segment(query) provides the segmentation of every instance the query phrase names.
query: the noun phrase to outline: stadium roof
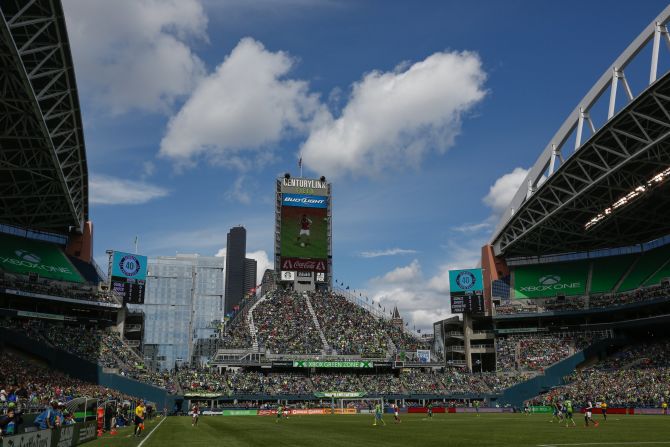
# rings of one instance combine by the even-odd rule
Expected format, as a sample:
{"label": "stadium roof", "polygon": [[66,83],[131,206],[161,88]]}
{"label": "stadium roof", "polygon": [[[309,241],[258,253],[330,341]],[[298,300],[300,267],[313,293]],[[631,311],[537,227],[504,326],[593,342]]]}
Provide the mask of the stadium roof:
{"label": "stadium roof", "polygon": [[[650,241],[670,233],[670,72],[657,79],[658,56],[661,38],[670,46],[670,39],[666,25],[670,18],[670,5],[626,49],[580,102],[541,154],[498,225],[492,241],[495,253],[507,257],[540,255],[618,247]],[[623,71],[649,41],[653,41],[648,88],[634,95]],[[607,121],[599,128],[590,114],[606,90],[610,91]],[[617,111],[617,91],[621,87],[629,102]],[[575,137],[574,151],[568,154],[567,143],[571,136]],[[582,134],[587,125],[593,135],[582,143]]]}
{"label": "stadium roof", "polygon": [[79,229],[88,218],[88,175],[81,116],[75,77],[62,7],[60,0],[0,0],[0,143],[0,222],[30,228],[61,232],[66,232],[72,227]]}

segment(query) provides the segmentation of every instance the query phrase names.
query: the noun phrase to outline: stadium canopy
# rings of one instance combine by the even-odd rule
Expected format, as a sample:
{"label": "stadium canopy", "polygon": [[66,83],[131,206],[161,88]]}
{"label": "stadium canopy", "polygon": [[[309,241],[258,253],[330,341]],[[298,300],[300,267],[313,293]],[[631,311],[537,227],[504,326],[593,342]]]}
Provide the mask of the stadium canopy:
{"label": "stadium canopy", "polygon": [[[666,25],[670,19],[670,5],[629,45],[579,103],[542,152],[502,217],[492,239],[495,254],[507,257],[532,256],[612,248],[652,241],[670,233],[670,72],[658,77],[659,52],[662,39],[670,48],[670,36]],[[651,41],[648,87],[635,95],[623,71]],[[600,127],[591,114],[601,99],[607,101],[606,91],[610,92],[606,120]],[[623,94],[626,100],[624,104],[617,104],[617,98]],[[592,135],[583,142],[583,134],[589,130]]]}
{"label": "stadium canopy", "polygon": [[0,223],[35,229],[65,233],[72,229],[81,229],[88,216],[88,175],[81,116],[74,71],[61,0],[0,0]]}

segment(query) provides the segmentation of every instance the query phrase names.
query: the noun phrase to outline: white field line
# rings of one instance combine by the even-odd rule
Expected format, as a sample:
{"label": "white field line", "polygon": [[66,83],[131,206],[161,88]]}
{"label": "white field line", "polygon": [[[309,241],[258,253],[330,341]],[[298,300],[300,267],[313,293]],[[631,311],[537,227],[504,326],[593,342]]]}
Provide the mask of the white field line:
{"label": "white field line", "polygon": [[137,447],[142,447],[142,446],[149,438],[153,433],[167,418],[165,415],[163,418],[149,433],[140,443]]}

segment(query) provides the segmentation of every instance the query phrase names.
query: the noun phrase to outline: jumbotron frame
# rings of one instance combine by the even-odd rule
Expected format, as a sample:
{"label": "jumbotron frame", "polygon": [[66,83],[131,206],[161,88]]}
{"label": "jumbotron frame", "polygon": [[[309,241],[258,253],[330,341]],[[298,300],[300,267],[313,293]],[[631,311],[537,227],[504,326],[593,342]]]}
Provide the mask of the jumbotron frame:
{"label": "jumbotron frame", "polygon": [[82,123],[75,76],[63,12],[60,0],[0,0],[0,223],[63,233],[81,230],[88,219],[88,174]]}
{"label": "jumbotron frame", "polygon": [[[653,180],[670,167],[670,72],[658,78],[658,65],[661,39],[670,47],[670,36],[667,25],[670,20],[670,5],[629,45],[579,103],[544,149],[502,217],[491,241],[495,254],[510,257],[532,256],[619,247],[649,241],[670,233],[670,184]],[[651,40],[652,46],[648,87],[635,95],[623,72]],[[599,126],[590,114],[608,89],[610,93],[606,122]],[[617,96],[621,87],[628,102],[619,108]],[[569,141],[574,135],[574,152],[568,154]],[[591,137],[583,141],[584,128],[591,130]]]}

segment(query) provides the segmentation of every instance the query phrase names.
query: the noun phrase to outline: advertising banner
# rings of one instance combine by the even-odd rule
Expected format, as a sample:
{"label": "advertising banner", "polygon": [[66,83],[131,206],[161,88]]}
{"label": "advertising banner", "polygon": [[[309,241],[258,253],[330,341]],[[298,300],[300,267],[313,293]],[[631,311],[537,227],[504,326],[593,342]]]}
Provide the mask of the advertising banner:
{"label": "advertising banner", "polygon": [[291,194],[283,193],[282,196],[282,206],[296,207],[309,208],[322,208],[326,209],[328,205],[327,197],[307,195],[303,194]]}
{"label": "advertising banner", "polygon": [[530,407],[531,413],[552,413],[554,409],[550,406],[532,406]]}
{"label": "advertising banner", "polygon": [[50,447],[52,439],[52,430],[43,430],[27,433],[2,438],[2,446],[23,447]]}
{"label": "advertising banner", "polygon": [[257,414],[257,410],[253,409],[255,410],[223,410],[221,414],[224,416],[256,416]]}
{"label": "advertising banner", "polygon": [[315,397],[320,398],[356,398],[363,397],[367,394],[364,392],[317,392],[314,393]]}
{"label": "advertising banner", "polygon": [[328,196],[328,183],[317,179],[293,178],[283,178],[281,185],[281,193],[302,194],[317,196]]}
{"label": "advertising banner", "polygon": [[310,368],[373,368],[373,361],[318,361],[306,360],[304,361],[293,361],[293,367]]}
{"label": "advertising banner", "polygon": [[83,279],[58,246],[50,243],[5,235],[0,235],[0,269],[10,272],[25,275],[36,274],[41,277],[64,281],[82,283]]}
{"label": "advertising banner", "polygon": [[567,296],[584,295],[588,272],[588,264],[582,261],[565,263],[522,266],[516,267],[514,271],[513,290],[514,298],[528,298],[551,297],[559,295]]}

